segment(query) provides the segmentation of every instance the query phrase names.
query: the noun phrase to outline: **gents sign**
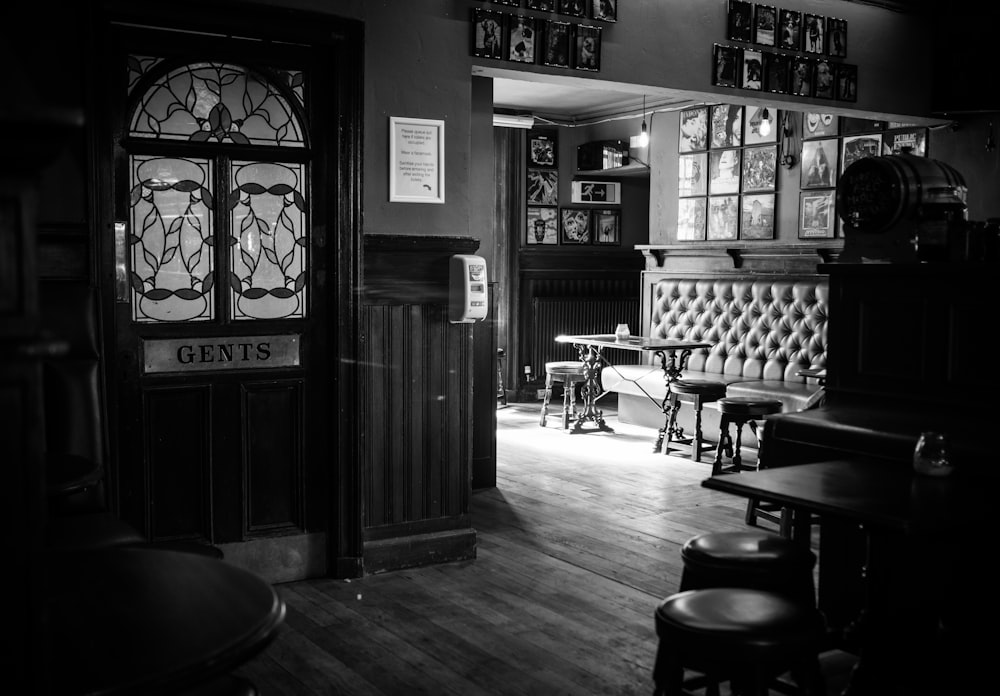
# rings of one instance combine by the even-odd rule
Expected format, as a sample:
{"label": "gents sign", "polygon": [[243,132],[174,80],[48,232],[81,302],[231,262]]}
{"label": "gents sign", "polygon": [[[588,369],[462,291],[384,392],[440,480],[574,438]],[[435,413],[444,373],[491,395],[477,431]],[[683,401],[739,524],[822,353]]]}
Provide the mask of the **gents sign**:
{"label": "gents sign", "polygon": [[275,336],[217,337],[143,341],[144,373],[205,371],[214,370],[240,370],[298,366],[300,337],[296,335],[279,335]]}

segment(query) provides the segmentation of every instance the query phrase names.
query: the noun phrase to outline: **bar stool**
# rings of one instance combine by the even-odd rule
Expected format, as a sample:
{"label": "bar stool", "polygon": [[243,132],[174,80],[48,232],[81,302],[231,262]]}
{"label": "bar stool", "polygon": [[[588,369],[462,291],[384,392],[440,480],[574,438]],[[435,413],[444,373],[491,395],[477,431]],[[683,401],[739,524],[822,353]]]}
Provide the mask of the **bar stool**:
{"label": "bar stool", "polygon": [[563,407],[562,411],[563,429],[568,429],[571,415],[576,415],[576,405],[575,386],[578,382],[582,383],[585,378],[584,364],[579,361],[561,361],[545,363],[546,376],[545,389],[540,418],[540,424],[543,428],[546,424],[547,410],[551,399],[553,384],[558,382],[563,384]]}
{"label": "bar stool", "polygon": [[770,532],[759,530],[742,531],[712,532],[693,536],[682,545],[681,554],[683,565],[679,591],[717,587],[740,587],[774,592],[808,605],[816,605],[814,573],[817,557],[807,546]]}
{"label": "bar stool", "polygon": [[[728,680],[741,695],[765,696],[773,689],[804,696],[819,696],[826,693],[819,660],[825,633],[824,619],[816,608],[772,592],[753,589],[728,587],[691,590],[671,595],[658,605],[654,614],[658,643],[653,675],[655,685],[654,696],[680,696],[707,685],[712,693],[718,693],[718,684]],[[779,682],[778,677],[789,672],[794,684]],[[699,674],[685,678],[685,669]]]}
{"label": "bar stool", "polygon": [[[691,403],[695,412],[695,429],[690,446],[690,457],[692,461],[700,461],[703,451],[711,447],[703,445],[702,420],[702,405],[724,398],[727,386],[722,382],[703,380],[688,380],[678,379],[670,384],[664,404],[668,414],[664,429],[660,434],[660,442],[666,436],[666,443],[663,449],[664,454],[669,454],[671,442],[673,438],[677,416],[681,403]],[[658,446],[653,451],[659,451]]]}

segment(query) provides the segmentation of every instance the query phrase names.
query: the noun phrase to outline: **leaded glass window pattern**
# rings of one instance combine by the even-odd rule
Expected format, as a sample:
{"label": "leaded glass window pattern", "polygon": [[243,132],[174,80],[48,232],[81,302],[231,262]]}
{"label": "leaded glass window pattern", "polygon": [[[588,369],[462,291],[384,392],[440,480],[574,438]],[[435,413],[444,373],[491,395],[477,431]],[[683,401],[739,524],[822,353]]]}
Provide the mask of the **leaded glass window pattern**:
{"label": "leaded glass window pattern", "polygon": [[141,77],[147,73],[154,67],[163,61],[162,58],[146,56],[129,55],[127,64],[128,82],[127,93],[130,95]]}
{"label": "leaded glass window pattern", "polygon": [[306,315],[307,261],[307,237],[305,233],[306,200],[302,191],[305,178],[305,164],[287,163],[233,161],[231,168],[229,203],[230,212],[231,316],[234,320],[289,318],[301,318]]}
{"label": "leaded glass window pattern", "polygon": [[[305,148],[302,126],[291,104],[267,79],[240,66],[205,62],[185,65],[167,72],[155,79],[143,94],[131,120],[129,135],[133,137],[290,147]],[[303,76],[299,71],[287,71],[281,75],[301,101]],[[137,62],[129,66],[131,72],[150,67]]]}
{"label": "leaded glass window pattern", "polygon": [[214,196],[212,192],[212,162],[206,159],[130,156],[130,256],[133,320],[140,323],[191,321],[208,321],[214,319],[214,273],[213,248],[215,240],[213,222]]}

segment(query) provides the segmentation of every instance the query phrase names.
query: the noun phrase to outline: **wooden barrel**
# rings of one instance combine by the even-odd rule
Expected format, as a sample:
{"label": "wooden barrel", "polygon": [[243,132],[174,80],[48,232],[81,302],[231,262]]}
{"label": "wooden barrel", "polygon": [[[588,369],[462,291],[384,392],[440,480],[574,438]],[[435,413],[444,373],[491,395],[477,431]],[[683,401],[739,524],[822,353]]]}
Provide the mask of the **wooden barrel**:
{"label": "wooden barrel", "polygon": [[967,190],[963,176],[951,166],[936,160],[905,153],[860,159],[848,166],[841,176],[836,193],[837,210],[844,223],[845,234],[854,231],[868,233],[882,232],[901,224],[924,220],[965,219]]}

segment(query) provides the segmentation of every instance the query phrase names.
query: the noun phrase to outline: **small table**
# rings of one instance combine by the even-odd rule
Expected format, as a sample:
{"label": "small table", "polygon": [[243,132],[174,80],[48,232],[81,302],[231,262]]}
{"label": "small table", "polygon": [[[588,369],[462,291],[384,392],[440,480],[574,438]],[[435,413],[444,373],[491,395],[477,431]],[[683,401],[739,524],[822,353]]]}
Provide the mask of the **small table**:
{"label": "small table", "polygon": [[[668,393],[670,384],[680,376],[692,351],[697,349],[712,347],[710,343],[653,338],[637,336],[620,339],[613,334],[598,334],[594,335],[561,335],[555,338],[556,342],[573,344],[577,349],[584,368],[584,381],[582,389],[584,407],[578,416],[572,432],[582,432],[585,421],[593,421],[599,430],[613,431],[604,421],[603,414],[596,406],[597,400],[603,395],[600,384],[600,374],[604,365],[616,369],[603,355],[603,349],[608,348],[651,353],[659,359]],[[655,451],[659,451],[664,435],[663,429],[659,434]],[[668,406],[667,398],[657,402],[665,413]],[[637,383],[640,389],[653,401],[657,401]],[[629,379],[620,373],[623,379]]]}
{"label": "small table", "polygon": [[[995,604],[989,581],[980,580],[983,549],[991,548],[993,486],[966,472],[938,478],[915,475],[906,463],[860,459],[828,461],[714,476],[703,481],[703,487],[769,502],[821,516],[819,608],[835,603],[845,569],[833,541],[827,549],[827,523],[862,525],[867,536],[866,595],[861,623],[856,628],[860,639],[859,659],[845,694],[901,694],[966,693],[945,688],[948,670],[967,680],[971,675],[934,652],[940,641],[941,600],[955,601],[956,593],[968,595],[958,602],[974,608],[969,612],[956,612],[952,640],[963,647],[976,641],[964,631],[967,614],[986,612]],[[968,669],[984,669],[993,663],[976,664],[970,658]],[[806,544],[809,535],[797,535]],[[992,627],[988,619],[977,624]]]}
{"label": "small table", "polygon": [[139,548],[117,547],[93,551],[51,552],[47,555],[44,609],[43,663],[47,670],[38,677],[50,681],[39,693],[115,695],[119,694],[170,695],[228,673],[261,651],[276,635],[285,615],[285,606],[270,584],[257,576],[224,561],[199,554]]}

